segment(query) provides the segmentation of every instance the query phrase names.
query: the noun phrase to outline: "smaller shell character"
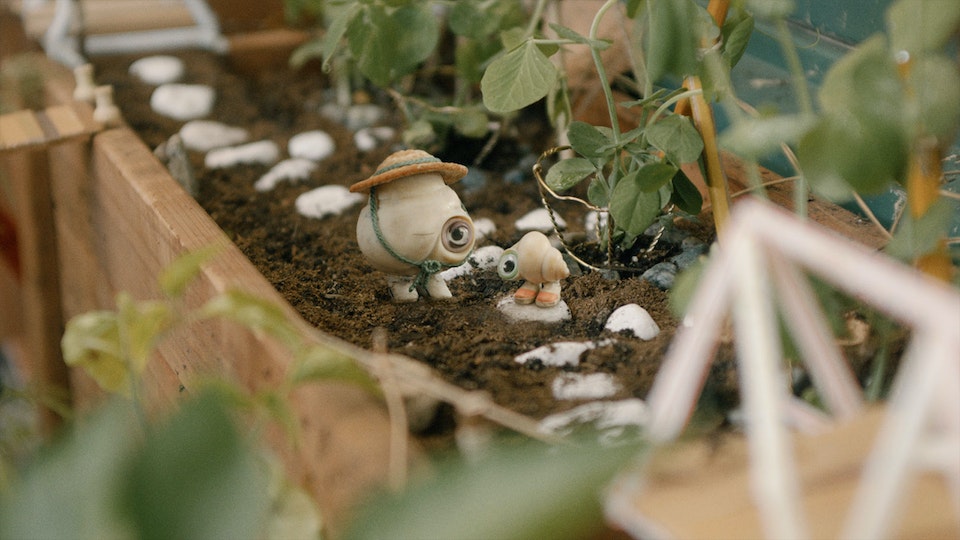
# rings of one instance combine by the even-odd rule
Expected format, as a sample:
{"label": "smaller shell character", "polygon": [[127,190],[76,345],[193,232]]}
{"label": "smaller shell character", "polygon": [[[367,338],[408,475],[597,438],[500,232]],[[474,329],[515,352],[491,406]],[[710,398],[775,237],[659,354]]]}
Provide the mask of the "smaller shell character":
{"label": "smaller shell character", "polygon": [[546,308],[556,306],[560,301],[561,286],[559,280],[569,277],[570,271],[559,250],[553,247],[548,239],[543,233],[532,231],[523,236],[518,242],[504,252],[498,263],[498,273],[501,279],[509,281],[521,279],[525,281],[514,294],[514,301],[518,304],[527,305],[535,302],[537,306]]}

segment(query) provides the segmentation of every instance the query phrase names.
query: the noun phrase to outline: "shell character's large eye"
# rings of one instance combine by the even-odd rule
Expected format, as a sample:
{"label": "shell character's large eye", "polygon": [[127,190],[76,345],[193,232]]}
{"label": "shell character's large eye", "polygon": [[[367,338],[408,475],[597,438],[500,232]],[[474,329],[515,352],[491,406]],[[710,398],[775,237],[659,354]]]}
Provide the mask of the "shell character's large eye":
{"label": "shell character's large eye", "polygon": [[473,245],[474,233],[473,227],[469,220],[462,217],[455,217],[448,220],[444,225],[442,230],[441,239],[444,248],[452,252],[460,252],[468,250]]}
{"label": "shell character's large eye", "polygon": [[497,268],[498,274],[500,278],[507,281],[516,279],[518,277],[519,271],[518,253],[513,250],[506,250],[499,260]]}

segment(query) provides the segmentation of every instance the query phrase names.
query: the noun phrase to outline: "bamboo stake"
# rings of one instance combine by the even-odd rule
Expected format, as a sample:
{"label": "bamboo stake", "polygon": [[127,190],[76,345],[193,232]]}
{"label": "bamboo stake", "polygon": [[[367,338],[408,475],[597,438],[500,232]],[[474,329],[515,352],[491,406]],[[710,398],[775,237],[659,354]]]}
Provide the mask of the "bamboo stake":
{"label": "bamboo stake", "polygon": [[[704,146],[703,158],[704,162],[704,174],[707,184],[709,198],[713,209],[714,223],[719,236],[729,218],[730,197],[726,178],[721,165],[714,118],[711,109],[701,92],[677,103],[675,110],[677,114],[691,116],[695,125],[703,138]],[[730,0],[710,0],[706,9],[718,26],[722,27],[729,9]],[[702,84],[698,76],[687,76],[683,85],[687,90],[702,90]],[[702,47],[710,47],[712,43],[703,43]]]}

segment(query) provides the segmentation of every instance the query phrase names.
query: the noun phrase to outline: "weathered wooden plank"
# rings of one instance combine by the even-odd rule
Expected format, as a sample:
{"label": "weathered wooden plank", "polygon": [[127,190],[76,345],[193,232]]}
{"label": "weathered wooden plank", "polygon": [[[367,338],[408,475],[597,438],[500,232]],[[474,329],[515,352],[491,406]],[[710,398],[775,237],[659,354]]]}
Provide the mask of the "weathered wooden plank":
{"label": "weathered wooden plank", "polygon": [[[749,452],[746,441],[742,437],[730,436],[721,441],[699,442],[662,452],[654,461],[645,476],[643,489],[630,492],[635,518],[666,532],[673,538],[763,538],[763,532],[751,489]],[[859,481],[864,460],[871,448],[883,417],[883,409],[876,408],[819,436],[794,436],[794,448],[806,517],[812,538],[838,538]],[[956,538],[960,533],[948,486],[942,477],[921,473],[911,484],[901,509],[903,516],[898,529],[891,532],[891,538]]]}
{"label": "weathered wooden plank", "polygon": [[78,103],[64,105],[55,106],[43,111],[18,111],[0,116],[0,155],[31,148],[45,149],[51,146],[85,138],[100,130],[100,126],[93,121],[92,114],[87,105]]}
{"label": "weathered wooden plank", "polygon": [[[305,323],[197,204],[184,192],[131,130],[123,128],[103,132],[94,139],[87,193],[88,217],[63,218],[61,222],[89,220],[94,242],[91,250],[110,291],[128,291],[137,298],[157,297],[156,274],[178,256],[211,245],[221,246],[222,252],[202,273],[185,298],[186,308],[197,307],[215,294],[235,287],[275,303],[297,324],[307,328]],[[297,392],[293,405],[304,433],[300,446],[293,448],[278,435],[273,445],[314,496],[335,529],[361,494],[384,479],[389,449],[387,420],[382,406],[371,396],[354,387],[340,384],[318,384]],[[160,402],[176,403],[182,390],[194,391],[197,377],[215,375],[231,378],[253,391],[275,385],[290,367],[290,353],[276,343],[226,320],[200,322],[162,342],[148,370],[146,383]],[[319,338],[325,344],[351,350],[333,338]],[[59,210],[73,213],[77,205]]]}
{"label": "weathered wooden plank", "polygon": [[[21,272],[19,284],[20,310],[24,355],[22,369],[33,382],[54,392],[68,389],[69,380],[59,347],[59,341],[62,334],[58,259],[56,246],[52,199],[50,191],[50,166],[43,146],[0,155],[0,165],[7,180],[10,205],[17,228],[18,247]],[[48,430],[58,425],[59,418],[50,410],[41,407],[42,422]]]}

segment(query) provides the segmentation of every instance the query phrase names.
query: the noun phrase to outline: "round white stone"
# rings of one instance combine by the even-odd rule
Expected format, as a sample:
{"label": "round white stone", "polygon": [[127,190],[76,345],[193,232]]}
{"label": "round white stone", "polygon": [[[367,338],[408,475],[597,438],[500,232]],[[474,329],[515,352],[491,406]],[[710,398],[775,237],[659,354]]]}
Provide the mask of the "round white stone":
{"label": "round white stone", "polygon": [[333,139],[327,132],[320,130],[314,130],[297,134],[291,138],[288,144],[288,151],[291,157],[297,158],[308,159],[317,162],[322,160],[332,155],[335,150],[335,144]]}
{"label": "round white stone", "polygon": [[151,85],[159,85],[177,82],[183,77],[185,70],[183,61],[176,57],[167,55],[155,55],[141,58],[133,62],[129,68],[129,72],[144,82]]}
{"label": "round white stone", "polygon": [[635,336],[645,341],[650,340],[657,336],[660,332],[660,328],[646,310],[637,304],[628,304],[616,309],[608,318],[605,325],[605,329],[614,332],[620,332],[626,330]]}
{"label": "round white stone", "polygon": [[628,427],[643,428],[648,422],[649,414],[645,401],[635,398],[616,401],[596,401],[584,404],[569,410],[546,417],[539,423],[539,429],[543,432],[564,436],[572,433],[576,427],[591,424],[601,431],[600,436],[601,442],[616,442],[617,437]]}
{"label": "round white stone", "polygon": [[215,99],[215,93],[212,87],[202,85],[173,83],[162,85],[155,89],[151,96],[150,104],[152,109],[159,114],[178,120],[185,121],[204,117],[210,115]]}
{"label": "round white stone", "polygon": [[534,360],[538,360],[546,366],[575,366],[579,365],[580,356],[586,351],[611,344],[610,339],[600,341],[575,342],[571,341],[551,343],[523,353],[515,357],[514,361],[523,365]]}
{"label": "round white stone", "polygon": [[492,245],[478,248],[472,252],[465,262],[459,266],[450,268],[440,273],[440,275],[446,282],[454,278],[472,273],[476,270],[480,270],[497,267],[496,266],[504,250],[498,246]]}
{"label": "round white stone", "polygon": [[515,303],[513,296],[510,295],[503,298],[498,302],[497,307],[507,318],[513,321],[527,321],[549,323],[554,323],[571,319],[571,314],[566,302],[562,300],[555,306],[546,308],[537,306],[535,304],[523,305]]}
{"label": "round white stone", "polygon": [[564,373],[554,379],[551,385],[552,393],[556,400],[589,400],[605,398],[613,395],[621,388],[613,376],[607,373],[591,373],[587,374],[573,373]]}
{"label": "round white stone", "polygon": [[237,146],[215,149],[205,155],[205,166],[211,169],[226,168],[244,164],[258,164],[269,165],[275,163],[279,158],[279,147],[273,141],[265,140]]}
{"label": "round white stone", "polygon": [[271,190],[279,183],[283,181],[301,181],[306,179],[317,167],[316,163],[306,159],[296,158],[292,158],[281,161],[274,166],[254,184],[256,190],[262,192]]}
{"label": "round white stone", "polygon": [[366,152],[374,149],[381,144],[394,138],[396,133],[394,128],[387,126],[378,126],[376,127],[367,127],[359,129],[354,135],[354,142],[358,150]]}
{"label": "round white stone", "polygon": [[178,133],[187,149],[200,152],[207,152],[213,149],[236,145],[245,142],[250,134],[243,128],[230,126],[220,122],[208,120],[191,120],[183,125]]}
{"label": "round white stone", "polygon": [[[550,213],[544,208],[539,208],[530,212],[518,219],[514,224],[519,232],[538,231],[546,233],[553,231],[554,227],[550,217]],[[562,229],[566,227],[566,223],[559,214],[553,213],[557,223],[558,227]]]}
{"label": "round white stone", "polygon": [[298,212],[303,216],[318,219],[332,215],[337,215],[357,204],[367,199],[362,194],[352,193],[346,187],[338,185],[326,185],[306,192],[297,197],[295,204]]}
{"label": "round white stone", "polygon": [[477,243],[479,243],[487,238],[497,230],[496,224],[490,218],[479,218],[474,221],[474,227]]}

